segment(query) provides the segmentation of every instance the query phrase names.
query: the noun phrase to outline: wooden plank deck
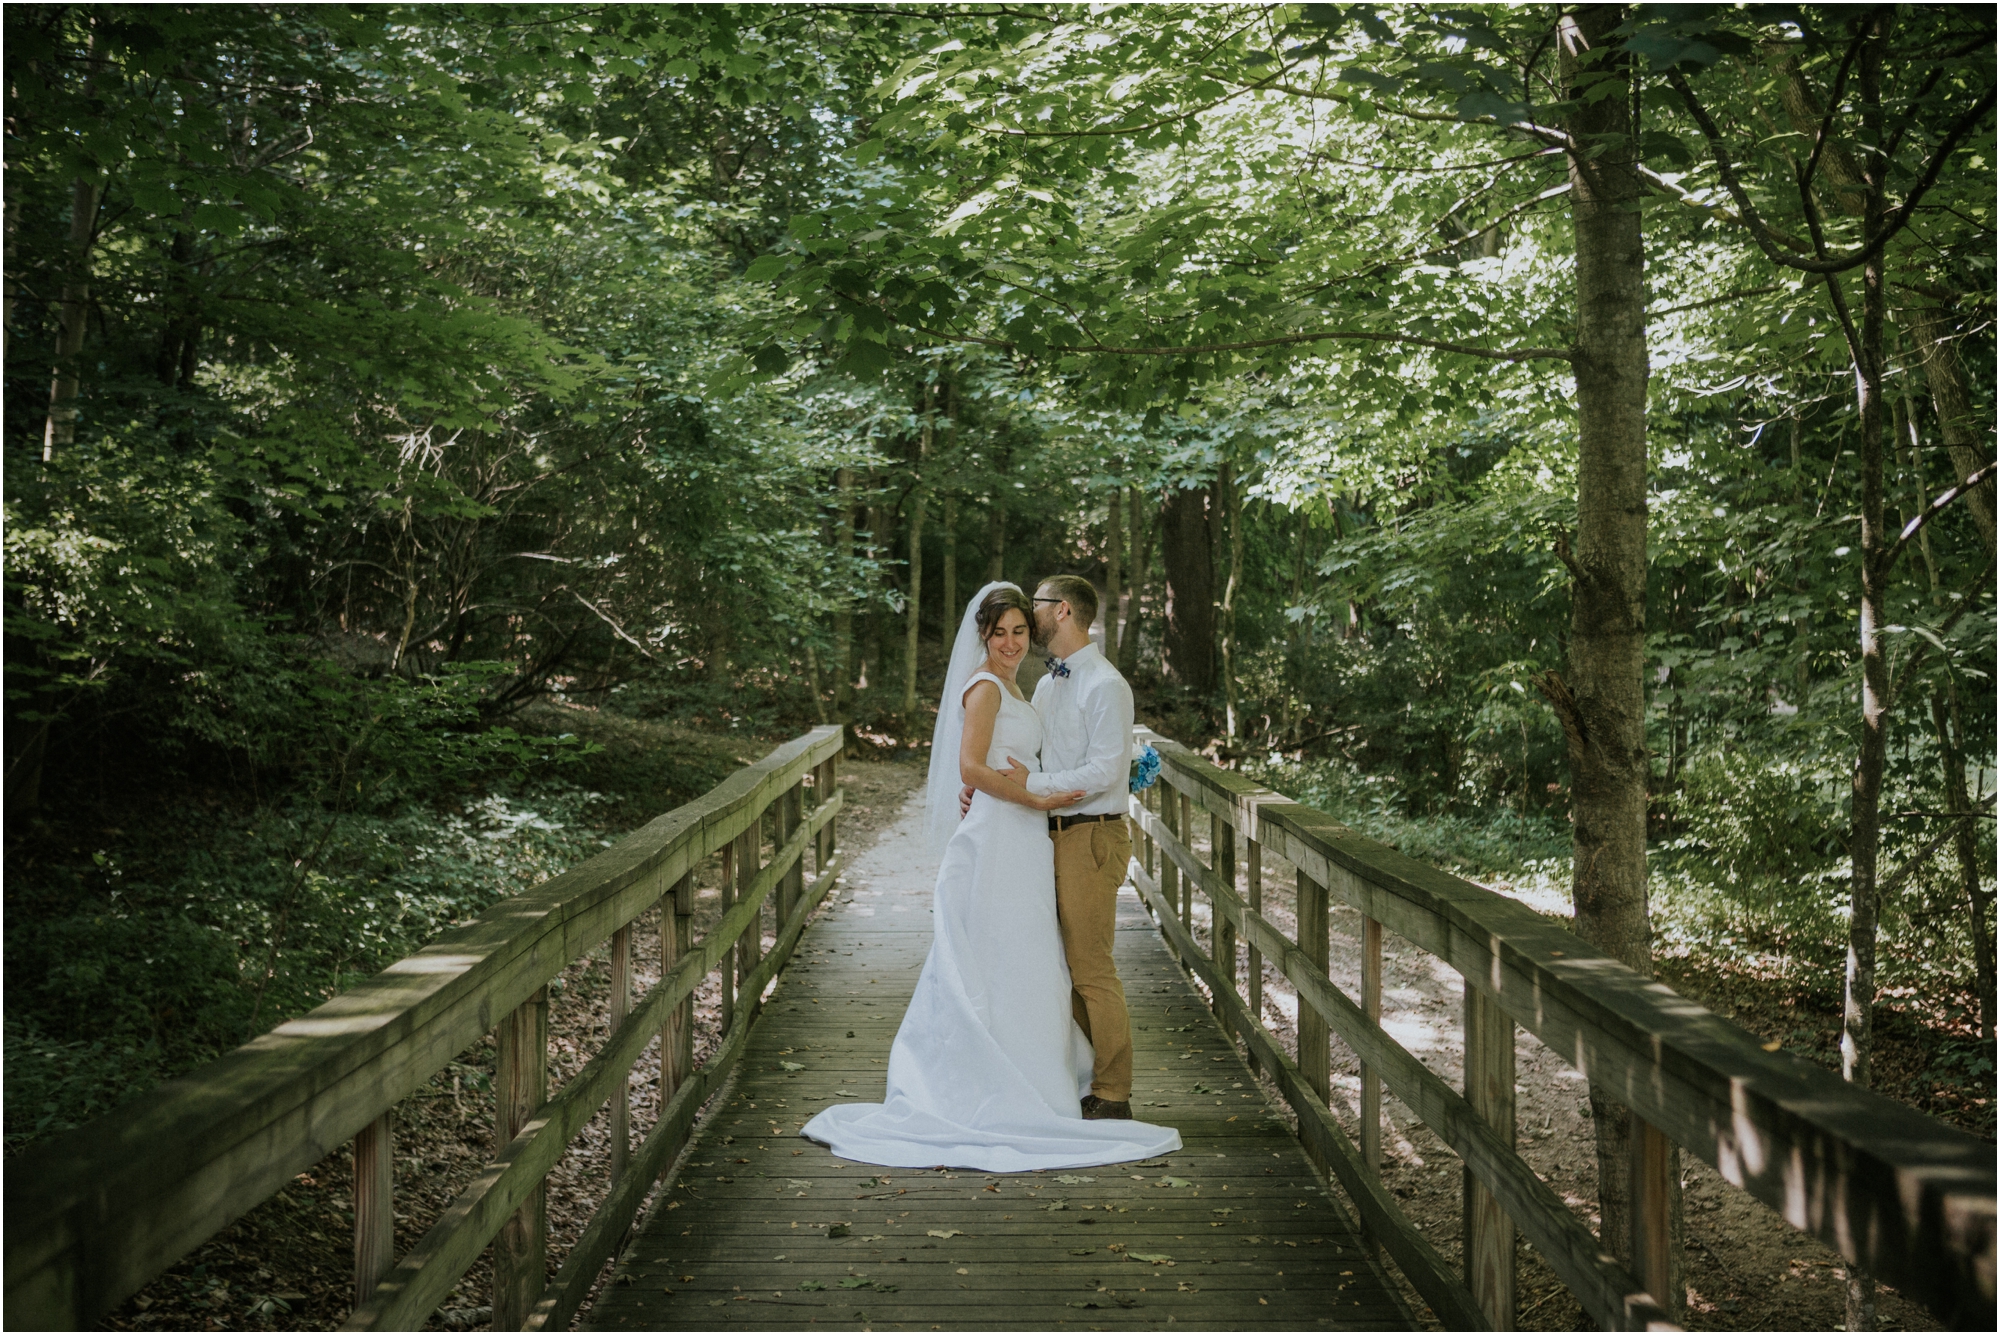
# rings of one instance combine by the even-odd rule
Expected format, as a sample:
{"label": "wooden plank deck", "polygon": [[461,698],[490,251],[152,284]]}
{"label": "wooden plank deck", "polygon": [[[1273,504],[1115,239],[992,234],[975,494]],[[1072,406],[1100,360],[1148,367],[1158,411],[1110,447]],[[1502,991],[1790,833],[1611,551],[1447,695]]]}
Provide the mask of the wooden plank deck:
{"label": "wooden plank deck", "polygon": [[1121,895],[1117,957],[1133,1014],[1137,1060],[1136,1114],[1180,1129],[1185,1149],[1167,1158],[1074,1172],[995,1175],[973,1171],[876,1169],[843,1161],[796,1135],[802,1122],[827,1103],[882,1098],[888,1050],[928,948],[930,880],[916,851],[919,826],[907,816],[855,864],[837,904],[810,929],[759,1020],[736,1081],[676,1171],[668,1206],[655,1210],[587,1317],[588,1328],[608,1330],[826,1327],[892,1329],[1343,1329],[1410,1328],[1409,1310],[1371,1262],[1345,1209],[1328,1196],[1286,1127],[1175,962],[1129,886]]}

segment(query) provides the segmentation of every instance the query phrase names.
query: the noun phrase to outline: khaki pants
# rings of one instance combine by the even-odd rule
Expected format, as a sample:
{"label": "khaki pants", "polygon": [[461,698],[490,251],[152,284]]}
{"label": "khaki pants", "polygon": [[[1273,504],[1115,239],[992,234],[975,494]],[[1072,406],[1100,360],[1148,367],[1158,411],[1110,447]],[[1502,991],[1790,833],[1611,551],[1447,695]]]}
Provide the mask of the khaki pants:
{"label": "khaki pants", "polygon": [[1132,1086],[1133,1052],[1129,1014],[1113,958],[1117,893],[1126,876],[1132,846],[1124,818],[1080,824],[1052,834],[1059,925],[1072,981],[1072,1014],[1094,1047],[1093,1094],[1112,1103],[1129,1101]]}

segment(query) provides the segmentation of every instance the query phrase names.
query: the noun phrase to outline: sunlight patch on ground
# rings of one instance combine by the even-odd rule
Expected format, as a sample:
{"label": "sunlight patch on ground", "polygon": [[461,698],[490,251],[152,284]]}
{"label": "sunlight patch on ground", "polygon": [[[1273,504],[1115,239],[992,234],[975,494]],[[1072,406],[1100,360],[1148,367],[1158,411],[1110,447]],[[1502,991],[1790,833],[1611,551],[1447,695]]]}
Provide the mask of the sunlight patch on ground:
{"label": "sunlight patch on ground", "polygon": [[1434,1026],[1421,1020],[1389,1018],[1385,1016],[1381,1025],[1384,1031],[1411,1053],[1439,1052],[1456,1049],[1455,1035],[1447,1036]]}

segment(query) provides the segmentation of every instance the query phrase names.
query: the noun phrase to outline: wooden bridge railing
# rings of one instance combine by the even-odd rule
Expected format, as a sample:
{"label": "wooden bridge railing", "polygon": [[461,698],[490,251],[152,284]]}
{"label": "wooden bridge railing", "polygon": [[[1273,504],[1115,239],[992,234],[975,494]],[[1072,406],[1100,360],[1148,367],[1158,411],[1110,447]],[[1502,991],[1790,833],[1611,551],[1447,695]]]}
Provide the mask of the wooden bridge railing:
{"label": "wooden bridge railing", "polygon": [[[1516,902],[1409,858],[1142,728],[1138,736],[1161,751],[1164,781],[1131,803],[1141,836],[1134,877],[1171,945],[1210,989],[1218,1015],[1273,1077],[1298,1116],[1301,1140],[1357,1205],[1364,1225],[1448,1328],[1513,1328],[1515,1230],[1540,1252],[1596,1322],[1608,1329],[1660,1328],[1673,1320],[1660,1301],[1668,1271],[1668,1141],[1712,1163],[1723,1177],[1933,1311],[1951,1329],[1993,1329],[1995,1312],[1995,1148],[1779,1050],[1638,974]],[[1514,1150],[1514,1028],[1518,1024],[1634,1111],[1634,1275],[1603,1252],[1596,1238]],[[1467,1179],[1462,1274],[1413,1226],[1378,1180],[1383,1082],[1461,1158]],[[1464,976],[1464,1091],[1454,1090],[1380,1028],[1382,933],[1386,927]],[[1330,896],[1363,914],[1360,1000],[1349,997],[1328,980]],[[1358,1149],[1330,1114],[1329,1030],[1340,1035],[1362,1062]],[[1261,961],[1267,959],[1298,989],[1296,1060],[1261,1025]],[[1262,914],[1262,855],[1269,850],[1297,867],[1297,940],[1289,939]],[[1212,951],[1203,952],[1192,931],[1194,894],[1210,901]],[[1191,852],[1197,811],[1210,819],[1210,862]],[[1247,998],[1236,976],[1238,940],[1248,946]]]}
{"label": "wooden bridge railing", "polygon": [[[351,1138],[354,1142],[354,1253],[357,1300],[348,1329],[418,1329],[490,1243],[494,1246],[494,1329],[566,1329],[604,1262],[620,1244],[657,1177],[674,1162],[698,1111],[739,1059],[761,997],[840,871],[835,842],[841,728],[821,727],[780,747],[695,801],[660,817],[597,857],[488,911],[352,990],[125,1109],[23,1152],[5,1175],[5,1323],[9,1329],[71,1329],[91,1325],[166,1268]],[[496,1155],[401,1261],[393,1260],[392,1112],[397,1103],[489,1031],[497,1036]],[[595,1056],[551,1097],[547,1089],[547,983],[609,938],[612,993],[611,1031]],[[610,1186],[556,1277],[545,1283],[544,1181],[576,1135],[609,1101],[613,1144]],[[630,1069],[657,1034],[661,1052],[660,1114],[639,1147],[630,1147]],[[698,1069],[692,1064],[693,994],[708,974],[721,971],[722,1046]],[[658,905],[662,978],[635,1008],[631,1003],[632,928]],[[704,939],[692,940],[695,869],[709,856],[722,859],[722,918]],[[772,901],[777,942],[762,954],[766,901]],[[814,849],[815,880],[804,882],[807,848]],[[774,855],[761,860],[767,825]]]}

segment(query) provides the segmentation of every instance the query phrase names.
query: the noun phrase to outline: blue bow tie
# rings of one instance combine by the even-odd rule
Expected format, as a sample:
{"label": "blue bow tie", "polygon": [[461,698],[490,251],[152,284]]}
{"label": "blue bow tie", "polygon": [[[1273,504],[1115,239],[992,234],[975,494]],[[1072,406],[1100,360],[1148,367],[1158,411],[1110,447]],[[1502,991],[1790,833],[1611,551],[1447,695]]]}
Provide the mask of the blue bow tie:
{"label": "blue bow tie", "polygon": [[1052,656],[1045,658],[1045,663],[1051,675],[1061,678],[1066,678],[1071,675],[1071,670],[1065,660]]}

